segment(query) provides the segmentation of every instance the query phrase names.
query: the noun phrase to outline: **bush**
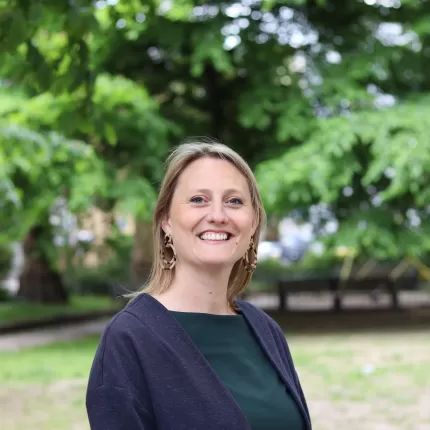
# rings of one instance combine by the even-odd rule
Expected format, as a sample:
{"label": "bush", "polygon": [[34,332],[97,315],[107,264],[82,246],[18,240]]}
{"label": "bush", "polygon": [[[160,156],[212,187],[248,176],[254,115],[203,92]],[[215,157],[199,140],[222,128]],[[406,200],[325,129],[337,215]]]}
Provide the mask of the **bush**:
{"label": "bush", "polygon": [[88,294],[117,296],[127,292],[125,286],[129,280],[129,276],[130,256],[133,244],[133,238],[120,234],[114,234],[106,241],[106,245],[112,250],[112,256],[104,263],[95,267],[72,267],[67,277],[71,290],[78,294]]}
{"label": "bush", "polygon": [[0,303],[3,302],[9,301],[13,298],[9,292],[9,291],[1,287],[1,284],[0,287]]}
{"label": "bush", "polygon": [[314,274],[325,273],[338,269],[343,264],[343,259],[329,253],[326,253],[321,256],[316,256],[315,254],[307,253],[303,259],[296,263],[290,264],[285,264],[276,259],[269,259],[259,262],[257,266],[256,277],[259,279],[278,277],[283,275],[288,276],[288,275],[293,276],[300,273]]}
{"label": "bush", "polygon": [[121,267],[117,260],[111,259],[106,263],[96,267],[75,268],[75,272],[71,280],[69,279],[70,288],[77,294],[83,294],[106,295],[117,296],[120,291],[124,289],[120,286],[127,282],[128,278],[128,268]]}
{"label": "bush", "polygon": [[2,288],[2,281],[8,274],[11,268],[13,257],[13,252],[10,246],[2,245],[0,248],[0,303],[5,301],[10,300],[11,296],[9,292],[4,288]]}

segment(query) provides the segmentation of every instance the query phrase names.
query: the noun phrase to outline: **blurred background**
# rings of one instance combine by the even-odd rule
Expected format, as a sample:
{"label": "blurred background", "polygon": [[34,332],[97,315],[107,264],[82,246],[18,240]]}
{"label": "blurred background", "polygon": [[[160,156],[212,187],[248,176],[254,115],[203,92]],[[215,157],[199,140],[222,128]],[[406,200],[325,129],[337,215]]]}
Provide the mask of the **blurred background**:
{"label": "blurred background", "polygon": [[2,429],[88,429],[84,401],[87,378],[99,336],[109,318],[126,303],[120,296],[144,283],[152,260],[151,217],[166,154],[186,136],[214,136],[239,152],[254,170],[270,220],[262,235],[258,268],[244,298],[266,310],[284,328],[302,381],[316,430],[430,430],[430,137],[430,1],[424,0],[144,0],[74,0],[62,1],[0,0],[0,347],[0,420]]}

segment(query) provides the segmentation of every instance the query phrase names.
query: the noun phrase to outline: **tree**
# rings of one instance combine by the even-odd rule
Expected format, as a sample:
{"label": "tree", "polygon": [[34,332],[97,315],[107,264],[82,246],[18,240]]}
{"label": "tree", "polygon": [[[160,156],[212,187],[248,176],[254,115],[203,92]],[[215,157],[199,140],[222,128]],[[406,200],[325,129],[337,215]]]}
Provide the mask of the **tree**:
{"label": "tree", "polygon": [[[321,8],[314,2],[308,2],[307,18],[319,35],[318,48],[307,51],[308,69],[308,92],[318,118],[311,134],[302,145],[287,152],[278,160],[270,161],[259,166],[258,177],[269,212],[284,213],[299,208],[303,219],[313,222],[317,236],[323,236],[330,249],[340,245],[352,247],[359,256],[380,259],[400,259],[407,255],[428,257],[429,244],[425,238],[428,230],[428,206],[430,202],[426,185],[428,139],[426,135],[430,82],[427,74],[423,73],[430,65],[428,51],[430,2],[376,2],[349,3],[345,8],[335,1],[329,1]],[[324,227],[334,217],[339,223],[336,234],[328,234]]]}
{"label": "tree", "polygon": [[11,125],[2,123],[0,129],[0,244],[4,245],[13,241],[25,238],[24,247],[26,257],[24,270],[21,277],[19,294],[29,300],[43,302],[56,302],[67,301],[68,295],[61,278],[55,268],[58,259],[52,246],[53,229],[50,222],[52,205],[61,196],[67,196],[72,209],[77,210],[82,209],[85,202],[98,187],[101,178],[99,162],[93,150],[82,142],[69,140],[55,132],[39,133],[17,125]]}
{"label": "tree", "polygon": [[[78,89],[87,94],[79,105],[88,116],[92,103],[91,95],[98,75],[105,73],[115,76],[121,75],[146,88],[153,99],[159,102],[161,116],[179,127],[177,134],[170,136],[170,145],[176,144],[183,136],[210,135],[225,142],[241,152],[253,166],[267,157],[280,154],[284,148],[279,143],[299,143],[308,132],[309,123],[313,116],[312,107],[298,85],[302,75],[301,71],[287,70],[297,50],[288,44],[279,43],[278,36],[264,27],[264,23],[276,16],[265,10],[265,4],[244,7],[244,11],[234,12],[235,3],[214,2],[212,6],[201,6],[199,2],[183,1],[160,7],[150,3],[138,1],[111,5],[99,1],[96,9],[91,2],[82,0],[60,6],[48,4],[38,7],[29,2],[10,2],[4,12],[17,27],[27,27],[32,30],[13,33],[5,26],[4,60],[1,74],[14,82],[21,75],[34,92],[54,91],[56,95],[62,92],[70,93]],[[237,45],[238,37],[234,33],[240,31],[242,43]],[[295,127],[288,126],[286,119],[294,123]],[[284,73],[288,73],[288,79],[281,79]],[[37,13],[38,20],[30,19]]]}
{"label": "tree", "polygon": [[[327,243],[330,247],[345,246],[355,249],[358,255],[381,260],[398,260],[408,255],[423,257],[429,255],[430,249],[429,235],[430,231],[430,197],[428,176],[430,172],[430,145],[427,133],[429,125],[429,96],[405,102],[393,108],[359,113],[319,120],[317,129],[311,138],[302,145],[288,152],[278,160],[267,161],[259,166],[257,175],[270,213],[288,213],[301,208],[303,219],[308,220],[313,218],[309,210],[314,210],[313,217],[316,228],[321,227],[324,235],[324,224],[333,216],[340,223],[336,234],[326,236]],[[326,204],[320,211],[320,216],[315,217],[316,205]]]}
{"label": "tree", "polygon": [[[16,0],[0,4],[4,20],[0,36],[0,75],[25,89],[38,100],[50,100],[58,113],[49,124],[42,118],[36,119],[46,127],[55,127],[67,136],[78,137],[90,143],[104,159],[113,179],[110,189],[114,195],[103,199],[109,208],[124,194],[118,190],[128,190],[129,207],[136,208],[141,184],[153,196],[161,174],[161,162],[169,148],[184,136],[209,134],[222,140],[240,152],[254,167],[269,158],[275,159],[287,152],[283,160],[301,162],[302,155],[308,157],[304,172],[312,173],[312,150],[322,151],[317,144],[302,143],[314,141],[324,128],[324,118],[358,114],[361,119],[380,118],[374,104],[384,99],[405,100],[416,90],[428,91],[429,79],[426,74],[428,59],[425,48],[430,32],[428,24],[429,2],[404,1],[342,2],[338,0],[309,0],[228,2],[215,0],[211,3],[187,0],[165,3],[136,1],[126,2],[93,2],[85,0],[56,4],[52,2],[37,4],[28,0]],[[270,205],[271,199],[280,203],[280,198],[273,195],[278,183],[284,183],[284,168],[275,162],[269,166],[279,173],[262,187]],[[104,110],[111,83],[122,87],[113,108]],[[350,125],[342,119],[326,123],[346,131]],[[342,196],[334,192],[338,199],[329,200],[333,210],[342,204]],[[327,201],[326,195],[314,192],[312,196],[314,202]],[[302,174],[300,184],[300,189],[305,190],[310,178]],[[144,149],[141,144],[141,136],[152,136]],[[354,156],[344,151],[346,161],[354,162]],[[311,200],[305,196],[296,198],[297,204]],[[144,121],[136,127],[136,112]],[[350,177],[345,173],[334,186]],[[101,92],[100,86],[104,81],[108,90]],[[122,99],[127,100],[124,119]],[[125,171],[128,182],[121,181]],[[144,94],[141,98],[129,94]]]}

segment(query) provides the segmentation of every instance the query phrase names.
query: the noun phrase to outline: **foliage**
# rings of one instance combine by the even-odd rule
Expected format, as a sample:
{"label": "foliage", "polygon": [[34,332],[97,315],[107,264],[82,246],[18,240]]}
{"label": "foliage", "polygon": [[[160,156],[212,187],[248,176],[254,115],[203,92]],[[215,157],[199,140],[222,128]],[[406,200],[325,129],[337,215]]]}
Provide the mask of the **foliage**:
{"label": "foliage", "polygon": [[46,215],[54,201],[61,195],[69,195],[71,206],[76,210],[81,209],[81,203],[86,194],[94,191],[88,186],[82,187],[83,183],[89,182],[94,186],[99,185],[100,171],[100,166],[93,150],[88,146],[79,141],[67,139],[55,132],[37,132],[18,125],[6,124],[0,123],[0,226],[0,243],[6,244],[23,238],[32,226],[39,220],[42,215]]}
{"label": "foliage", "polygon": [[269,161],[260,165],[257,174],[268,210],[283,212],[298,208],[306,208],[319,203],[327,204],[340,223],[337,233],[326,241],[334,247],[342,245],[356,249],[357,253],[375,257],[379,259],[394,258],[407,254],[416,255],[428,253],[430,249],[428,215],[430,200],[428,185],[430,145],[426,134],[429,127],[429,98],[423,97],[389,109],[369,111],[325,119],[318,119],[318,128],[306,143],[290,151],[278,160]]}
{"label": "foliage", "polygon": [[[14,0],[0,3],[0,75],[25,102],[6,101],[8,122],[43,132],[55,130],[64,137],[88,142],[102,162],[105,179],[102,186],[97,186],[97,203],[108,210],[119,208],[146,220],[150,217],[162,168],[162,162],[170,147],[183,136],[212,134],[239,151],[254,167],[263,162],[257,174],[269,213],[282,214],[299,206],[306,219],[312,206],[324,204],[339,223],[338,233],[326,239],[331,246],[346,245],[356,248],[359,253],[379,258],[394,257],[406,253],[425,254],[429,248],[426,221],[428,194],[426,187],[428,110],[427,104],[430,85],[429,26],[430,2],[346,2],[339,0],[307,1],[302,0],[228,1],[215,0],[209,4],[191,0],[171,2],[113,2],[81,0],[60,3]],[[409,228],[417,211],[422,222],[419,227]],[[390,110],[379,108],[388,101],[398,106]]]}
{"label": "foliage", "polygon": [[264,280],[272,277],[273,276],[280,276],[284,275],[293,277],[297,274],[299,275],[304,273],[310,277],[329,274],[334,270],[338,270],[341,266],[344,259],[330,252],[327,252],[319,256],[309,252],[298,262],[291,264],[286,264],[276,259],[269,259],[261,261],[258,264],[255,278]]}
{"label": "foliage", "polygon": [[72,265],[67,271],[66,276],[68,285],[74,293],[83,294],[93,294],[110,295],[116,297],[127,293],[130,265],[130,257],[133,241],[132,237],[120,234],[114,234],[109,237],[105,243],[109,257],[102,263],[93,267],[80,267],[76,265]]}
{"label": "foliage", "polygon": [[[29,0],[13,0],[0,2],[0,14],[1,24],[0,39],[1,53],[6,60],[1,64],[4,71],[4,76],[11,74],[14,80],[20,83],[24,81],[37,93],[41,93],[53,87],[57,92],[84,86],[91,89],[94,76],[89,72],[90,60],[85,39],[98,27],[98,23],[93,14],[93,5],[91,1],[83,0],[59,3],[51,2],[33,2]],[[13,74],[19,72],[18,76]]]}
{"label": "foliage", "polygon": [[[279,16],[278,5],[268,2],[262,6],[255,5],[242,12],[227,11],[235,5],[215,2],[213,6],[201,6],[198,2],[183,1],[160,7],[139,1],[110,3],[98,2],[97,7],[88,1],[81,0],[61,7],[45,3],[37,8],[28,2],[11,2],[4,11],[21,27],[28,25],[31,31],[12,33],[5,28],[4,35],[14,42],[4,44],[1,73],[13,82],[18,74],[33,91],[39,94],[49,92],[56,96],[80,93],[81,101],[75,105],[77,112],[89,119],[95,114],[94,97],[99,76],[107,74],[145,87],[153,99],[160,103],[160,115],[179,127],[175,131],[180,136],[211,134],[240,150],[253,165],[268,156],[281,153],[282,147],[275,143],[299,142],[308,133],[309,123],[313,116],[312,107],[297,85],[303,73],[286,70],[295,50],[286,44],[279,44],[275,35],[261,29],[270,14],[268,6]],[[240,24],[242,45],[236,49],[227,47],[226,36]],[[135,157],[136,143],[118,139],[117,147],[130,154],[132,160],[144,160],[142,156]],[[147,156],[153,150],[162,148],[166,138],[158,135],[158,147],[145,148]],[[111,142],[116,141],[114,127],[108,126],[104,133]],[[27,22],[33,13],[37,15],[38,21]],[[148,127],[140,137],[150,134],[153,127]],[[289,83],[281,79],[283,73],[288,73]],[[302,2],[290,1],[291,6],[299,7]],[[289,119],[297,126],[293,129],[287,125]],[[234,31],[228,39],[234,42]],[[256,11],[252,19],[248,19],[252,11]],[[134,90],[129,88],[129,94],[135,94]]]}
{"label": "foliage", "polygon": [[[51,93],[46,93],[30,98],[16,97],[15,104],[11,103],[11,91],[3,91],[9,96],[3,108],[3,114],[9,122],[20,124],[39,130],[60,130],[67,136],[79,137],[89,143],[98,157],[103,159],[98,171],[103,174],[96,179],[92,177],[82,177],[82,184],[91,196],[97,195],[100,202],[112,209],[118,204],[120,210],[124,210],[146,219],[150,217],[153,203],[156,195],[152,184],[160,180],[162,172],[160,157],[167,151],[163,144],[163,136],[169,124],[157,115],[156,106],[143,88],[124,78],[99,75],[95,83],[91,117],[75,107],[84,103],[83,93],[64,94],[57,96]],[[89,206],[94,200],[89,201],[78,202]]]}

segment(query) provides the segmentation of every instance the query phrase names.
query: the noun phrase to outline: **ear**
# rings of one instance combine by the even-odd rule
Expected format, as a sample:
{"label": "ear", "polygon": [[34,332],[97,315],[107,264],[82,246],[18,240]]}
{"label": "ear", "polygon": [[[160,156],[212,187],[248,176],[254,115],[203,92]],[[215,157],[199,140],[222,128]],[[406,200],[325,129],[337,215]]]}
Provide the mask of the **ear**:
{"label": "ear", "polygon": [[168,215],[165,215],[165,217],[163,217],[161,224],[162,230],[163,230],[165,234],[167,234],[171,235],[171,224],[170,219]]}
{"label": "ear", "polygon": [[252,225],[252,236],[254,236],[257,228],[258,226],[258,217],[255,213],[254,215]]}

